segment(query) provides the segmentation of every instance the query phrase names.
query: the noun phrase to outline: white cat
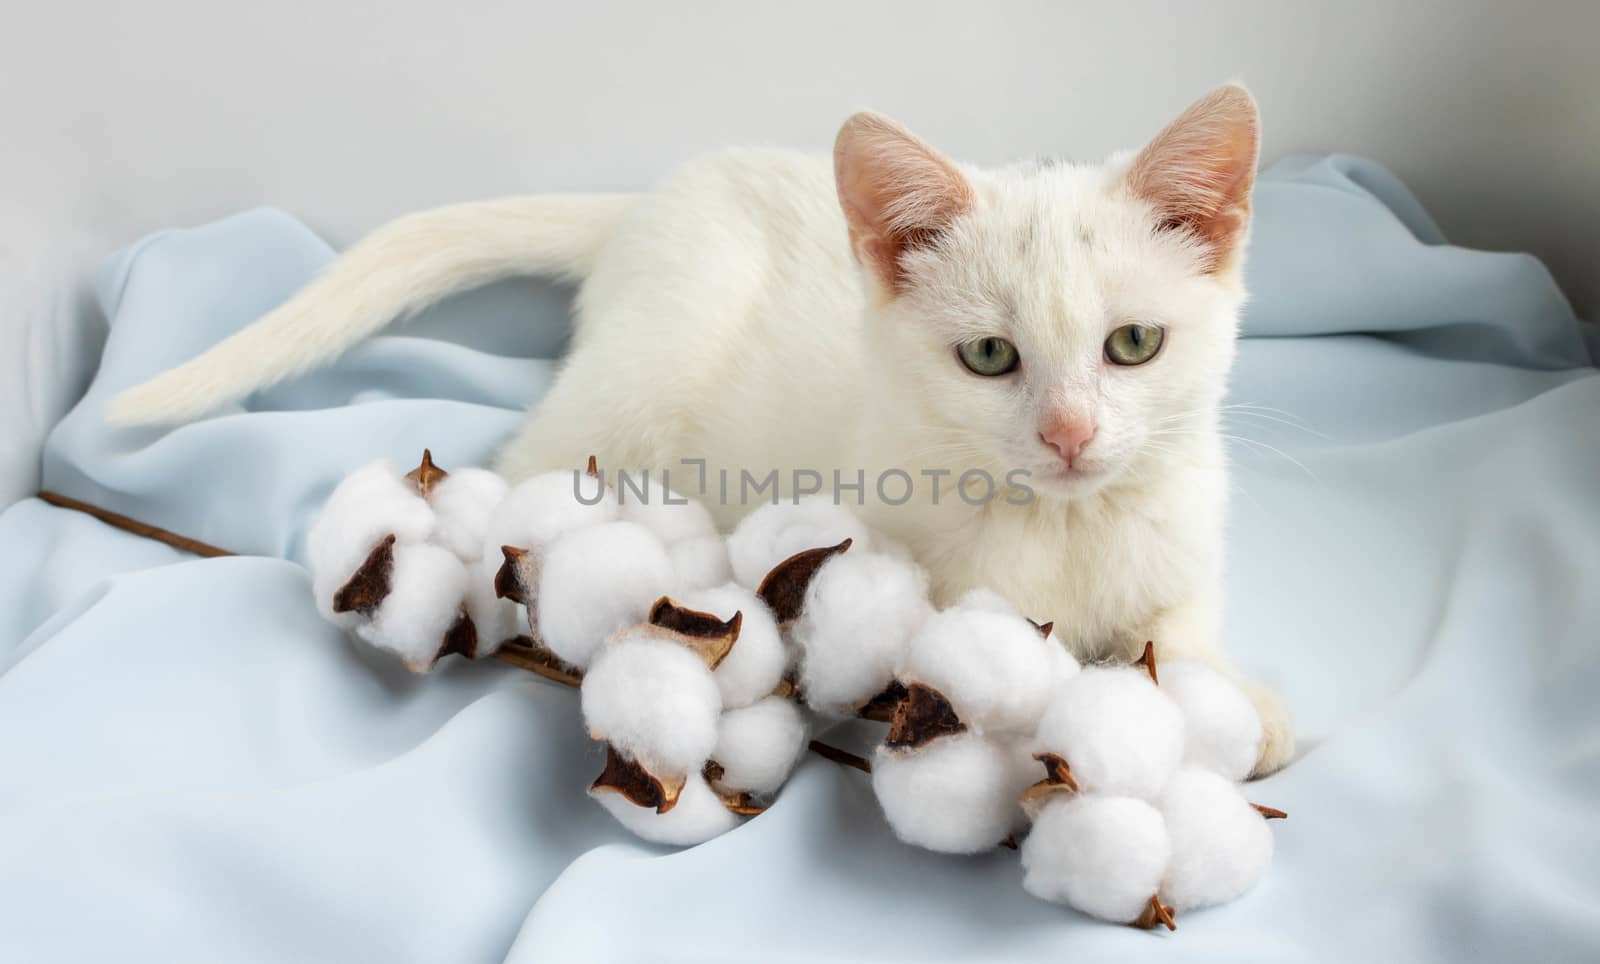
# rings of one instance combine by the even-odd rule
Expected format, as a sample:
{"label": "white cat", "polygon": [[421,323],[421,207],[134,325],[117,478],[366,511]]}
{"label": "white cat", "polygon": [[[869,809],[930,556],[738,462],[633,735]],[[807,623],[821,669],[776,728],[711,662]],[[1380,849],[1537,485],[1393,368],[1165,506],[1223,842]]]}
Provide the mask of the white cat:
{"label": "white cat", "polygon": [[[1234,352],[1259,129],[1256,107],[1244,88],[1226,85],[1196,102],[1142,151],[1098,166],[1034,162],[986,171],[955,163],[886,118],[863,112],[843,124],[832,159],[773,150],[729,150],[689,163],[651,195],[507,199],[421,212],[384,227],[345,254],[295,298],[199,357],[115,399],[110,414],[119,423],[186,419],[327,360],[379,328],[452,292],[512,274],[536,273],[580,279],[575,340],[558,380],[501,455],[499,469],[516,478],[600,454],[608,465],[670,470],[679,490],[696,475],[679,460],[705,459],[707,475],[778,472],[784,494],[838,472],[872,524],[909,545],[944,601],[980,584],[993,587],[1034,618],[1051,621],[1081,657],[1131,657],[1150,638],[1162,659],[1197,657],[1221,666],[1219,604],[1227,475],[1218,414]],[[1277,770],[1293,752],[1288,714],[1272,693],[1252,687],[1267,732],[1256,772]],[[1019,469],[1032,500],[1005,483]],[[742,508],[719,506],[725,524]],[[971,471],[965,499],[954,485]],[[984,476],[1001,487],[988,499]]]}

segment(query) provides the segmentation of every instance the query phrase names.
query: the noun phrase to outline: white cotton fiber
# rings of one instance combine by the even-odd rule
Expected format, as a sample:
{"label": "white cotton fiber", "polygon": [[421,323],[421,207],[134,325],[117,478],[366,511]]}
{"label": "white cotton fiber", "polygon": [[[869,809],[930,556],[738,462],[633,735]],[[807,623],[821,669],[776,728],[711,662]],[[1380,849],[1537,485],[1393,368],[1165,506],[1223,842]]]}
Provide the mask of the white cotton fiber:
{"label": "white cotton fiber", "polygon": [[1024,889],[1040,899],[1067,904],[1083,912],[1108,921],[1123,923],[1136,921],[1160,886],[1172,850],[1162,815],[1148,803],[1130,797],[1062,794],[1051,799],[1038,815],[1021,847]]}
{"label": "white cotton fiber", "polygon": [[725,711],[719,720],[717,742],[710,756],[724,771],[719,783],[728,789],[761,795],[775,793],[785,782],[805,749],[808,733],[806,715],[794,701],[776,696],[770,696],[749,706]]}
{"label": "white cotton fiber", "polygon": [[668,545],[685,540],[718,535],[716,525],[707,509],[699,501],[687,498],[657,485],[648,489],[643,501],[631,487],[619,486],[619,519],[641,525],[650,530],[659,540]]}
{"label": "white cotton fiber", "polygon": [[728,559],[726,540],[717,534],[683,539],[669,544],[667,550],[675,570],[677,591],[707,588],[722,585],[732,580],[731,568]]}
{"label": "white cotton fiber", "polygon": [[652,604],[671,589],[675,572],[663,546],[649,531],[633,523],[613,522],[572,531],[548,547],[542,560],[536,604],[539,631],[545,645],[560,658],[580,668],[585,667],[602,641],[616,631],[643,622]]}
{"label": "white cotton fiber", "polygon": [[961,721],[985,734],[1033,732],[1052,692],[1054,671],[1050,646],[1028,621],[1019,616],[983,610],[955,608],[928,617],[912,637],[898,677],[905,683],[919,682],[933,688],[947,699]]}
{"label": "white cotton fiber", "polygon": [[617,520],[619,511],[614,492],[607,491],[603,497],[590,506],[579,499],[595,499],[598,481],[578,471],[576,491],[573,471],[562,470],[544,473],[525,480],[510,489],[491,514],[483,541],[482,555],[486,559],[498,558],[501,546],[507,545],[528,549],[546,546],[568,532]]}
{"label": "white cotton fiber", "polygon": [[646,626],[624,631],[603,645],[581,683],[581,706],[586,727],[594,739],[607,741],[659,779],[700,773],[717,740],[717,724],[721,709],[719,691],[701,657],[680,643],[659,635]]}
{"label": "white cotton fiber", "polygon": [[483,541],[492,515],[509,490],[507,482],[494,472],[478,468],[463,468],[449,471],[445,477],[433,485],[428,500],[436,516],[434,541],[448,549],[464,561],[472,562],[482,558]]}
{"label": "white cotton fiber", "polygon": [[317,606],[324,617],[348,630],[366,621],[359,613],[333,613],[332,598],[362,565],[375,547],[391,533],[401,543],[424,542],[432,535],[435,513],[389,460],[379,460],[353,471],[333,490],[307,537],[307,559]]}
{"label": "white cotton fiber", "polygon": [[787,501],[761,507],[745,517],[728,538],[728,549],[735,580],[749,588],[757,588],[770,570],[790,556],[805,550],[836,545],[848,537],[854,541],[849,554],[863,553],[871,547],[867,527],[846,509],[823,499],[809,498],[795,504]]}
{"label": "white cotton fiber", "polygon": [[986,587],[977,587],[966,592],[957,601],[953,608],[988,612],[1021,617],[1020,611],[1000,594]]}
{"label": "white cotton fiber", "polygon": [[1262,738],[1262,727],[1259,715],[1246,693],[1224,674],[1199,660],[1179,660],[1158,665],[1160,688],[1180,709],[1184,717],[1186,730],[1185,761],[1211,770],[1232,781],[1241,781],[1249,776],[1255,764]]}
{"label": "white cotton fiber", "polygon": [[424,672],[431,667],[448,631],[458,619],[467,589],[465,566],[448,550],[432,544],[398,544],[394,550],[389,592],[374,613],[371,620],[356,627],[356,635],[374,646],[397,653],[412,672]]}
{"label": "white cotton fiber", "polygon": [[1171,842],[1171,857],[1161,889],[1162,900],[1181,910],[1218,904],[1237,898],[1257,882],[1271,862],[1275,839],[1261,814],[1253,808],[1234,783],[1201,767],[1185,766],[1168,785],[1160,801]]}
{"label": "white cotton fiber", "polygon": [[[970,590],[960,597],[953,608],[965,610],[974,610],[1021,617],[1022,613],[1000,594],[986,587],[980,587]],[[1077,673],[1081,667],[1054,632],[1045,637],[1050,664],[1050,673],[1053,683],[1058,683]],[[1038,628],[1029,623],[1037,633]]]}
{"label": "white cotton fiber", "polygon": [[675,806],[665,813],[659,813],[653,808],[635,805],[620,793],[605,791],[590,791],[591,795],[626,828],[638,837],[653,842],[677,846],[691,846],[711,839],[732,829],[740,823],[740,818],[728,810],[699,773],[691,775],[681,792]]}
{"label": "white cotton fiber", "polygon": [[465,607],[473,622],[477,638],[477,657],[489,656],[506,641],[522,632],[519,606],[510,600],[497,597],[494,585],[494,576],[499,569],[478,561],[466,565],[466,586]]}
{"label": "white cotton fiber", "polygon": [[838,716],[852,716],[858,707],[884,690],[893,680],[911,636],[932,611],[927,599],[926,573],[909,562],[851,549],[824,562],[808,586],[801,613],[791,632],[799,654],[799,686],[806,701],[814,710]]}
{"label": "white cotton fiber", "polygon": [[874,792],[895,835],[905,843],[935,851],[951,853],[978,853],[995,847],[1015,828],[1021,812],[1019,797],[1032,776],[1019,771],[1013,749],[970,732],[940,737],[915,750],[892,750],[879,746],[874,758],[872,776]]}
{"label": "white cotton fiber", "polygon": [[733,582],[716,588],[691,591],[672,598],[687,609],[710,613],[723,620],[731,619],[735,612],[743,614],[738,640],[714,672],[724,707],[733,708],[747,706],[771,694],[781,681],[787,665],[788,657],[776,620],[764,602],[751,591]]}
{"label": "white cotton fiber", "polygon": [[1151,681],[1143,669],[1127,667],[1089,667],[1059,685],[1039,723],[1037,735],[1040,748],[1065,758],[1077,783],[1086,792],[1131,796],[1154,801],[1181,762],[1184,745],[1183,718],[1177,707]]}

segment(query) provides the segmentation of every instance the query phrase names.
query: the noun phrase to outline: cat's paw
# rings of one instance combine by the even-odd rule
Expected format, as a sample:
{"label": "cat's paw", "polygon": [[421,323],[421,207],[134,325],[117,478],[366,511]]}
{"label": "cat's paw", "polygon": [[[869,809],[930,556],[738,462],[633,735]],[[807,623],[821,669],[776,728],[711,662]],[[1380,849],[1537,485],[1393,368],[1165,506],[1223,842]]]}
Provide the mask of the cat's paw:
{"label": "cat's paw", "polygon": [[1295,744],[1292,720],[1287,707],[1281,698],[1272,690],[1257,684],[1248,684],[1246,690],[1262,722],[1262,739],[1256,762],[1249,778],[1256,779],[1267,776],[1283,768],[1293,757]]}

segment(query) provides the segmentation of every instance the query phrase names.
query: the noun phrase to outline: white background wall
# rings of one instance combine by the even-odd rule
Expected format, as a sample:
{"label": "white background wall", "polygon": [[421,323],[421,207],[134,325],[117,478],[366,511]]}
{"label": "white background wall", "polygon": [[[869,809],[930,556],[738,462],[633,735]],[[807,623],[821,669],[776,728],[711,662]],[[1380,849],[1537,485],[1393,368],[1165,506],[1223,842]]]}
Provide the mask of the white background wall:
{"label": "white background wall", "polygon": [[1353,151],[1383,160],[1411,184],[1457,243],[1532,251],[1545,259],[1587,315],[1600,309],[1600,2],[1364,1],[1258,3],[855,2],[534,4],[513,2],[150,0],[123,4],[4,0],[0,39],[0,410],[25,405],[44,426],[71,390],[11,376],[5,359],[92,352],[93,335],[72,327],[80,302],[49,295],[99,255],[157,227],[203,221],[257,203],[283,206],[341,244],[397,213],[440,202],[513,192],[642,189],[682,158],[723,143],[759,141],[825,149],[842,117],[864,105],[893,114],[961,158],[991,162],[1040,153],[1088,159],[1141,141],[1204,89],[1233,77],[1251,84],[1264,110],[1266,158],[1302,151]]}

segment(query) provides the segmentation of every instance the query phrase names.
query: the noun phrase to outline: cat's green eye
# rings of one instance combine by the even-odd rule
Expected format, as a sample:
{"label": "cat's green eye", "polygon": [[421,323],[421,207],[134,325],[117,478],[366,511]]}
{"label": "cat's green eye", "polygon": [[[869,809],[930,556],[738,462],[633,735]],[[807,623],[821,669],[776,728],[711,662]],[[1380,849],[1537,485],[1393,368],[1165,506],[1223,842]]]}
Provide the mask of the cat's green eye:
{"label": "cat's green eye", "polygon": [[1137,366],[1150,361],[1160,349],[1164,336],[1164,330],[1157,326],[1138,324],[1128,324],[1115,329],[1105,342],[1105,355],[1111,363],[1122,366]]}
{"label": "cat's green eye", "polygon": [[977,375],[989,377],[1003,375],[1015,370],[1019,363],[1020,358],[1017,348],[1009,341],[994,337],[984,337],[965,342],[958,346],[957,353],[964,366]]}

